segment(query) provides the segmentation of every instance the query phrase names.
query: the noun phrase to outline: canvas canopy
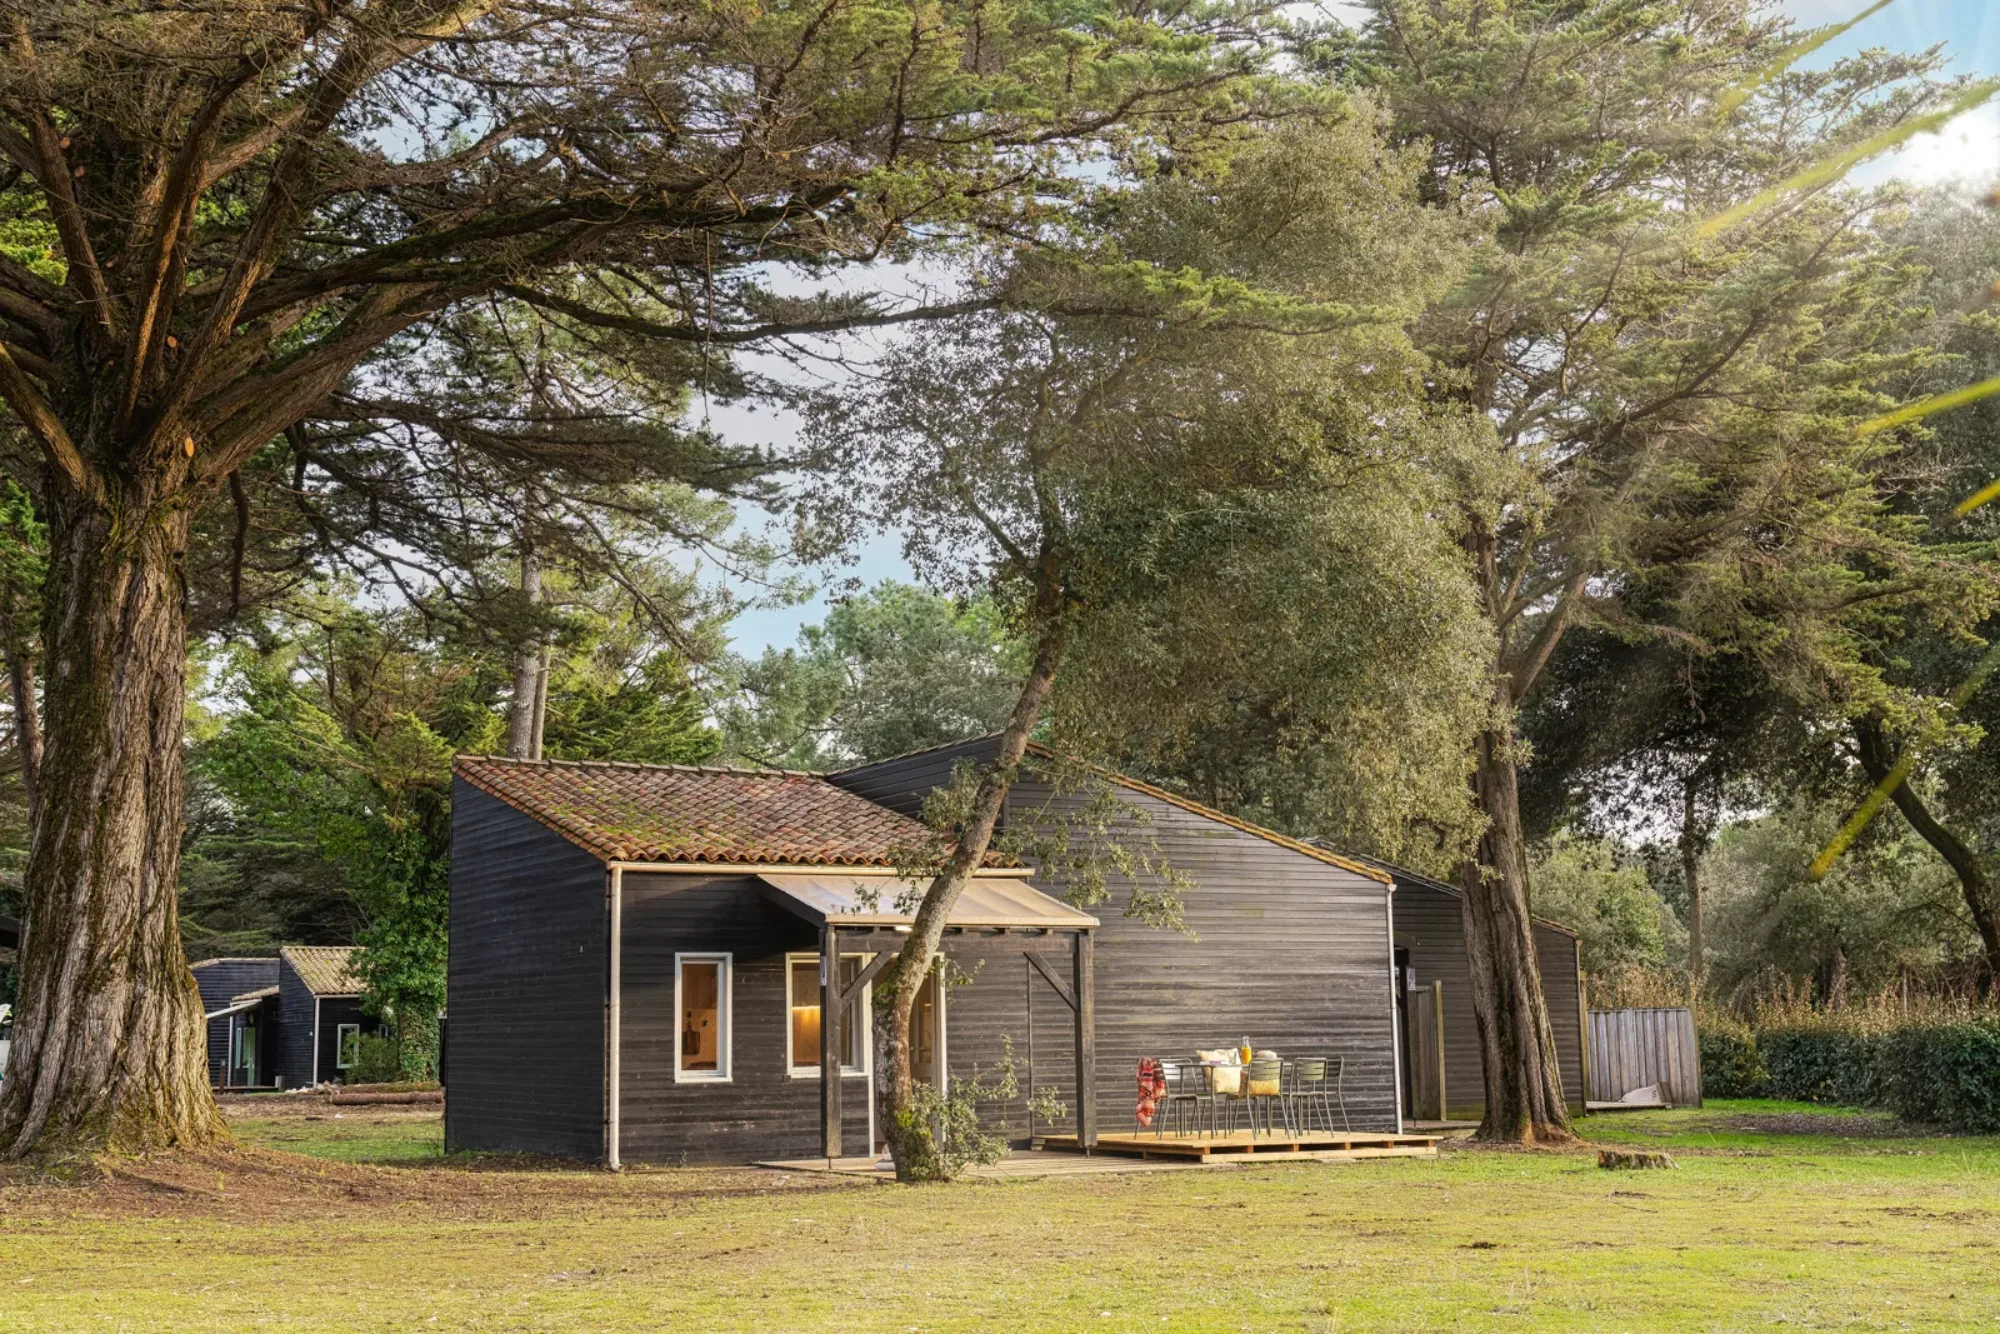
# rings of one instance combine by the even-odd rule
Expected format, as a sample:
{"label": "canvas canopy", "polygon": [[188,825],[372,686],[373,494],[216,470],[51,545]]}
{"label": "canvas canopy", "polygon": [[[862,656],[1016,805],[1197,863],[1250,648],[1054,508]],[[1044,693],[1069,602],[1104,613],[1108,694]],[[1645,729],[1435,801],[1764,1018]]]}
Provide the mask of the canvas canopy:
{"label": "canvas canopy", "polygon": [[[767,873],[758,878],[778,895],[781,903],[813,921],[843,926],[908,926],[914,921],[911,914],[899,911],[899,902],[915,902],[924,886],[894,877],[812,873]],[[954,907],[947,924],[952,927],[982,929],[1040,929],[1074,931],[1095,928],[1099,920],[1036,889],[1019,876],[978,875],[971,880]]]}

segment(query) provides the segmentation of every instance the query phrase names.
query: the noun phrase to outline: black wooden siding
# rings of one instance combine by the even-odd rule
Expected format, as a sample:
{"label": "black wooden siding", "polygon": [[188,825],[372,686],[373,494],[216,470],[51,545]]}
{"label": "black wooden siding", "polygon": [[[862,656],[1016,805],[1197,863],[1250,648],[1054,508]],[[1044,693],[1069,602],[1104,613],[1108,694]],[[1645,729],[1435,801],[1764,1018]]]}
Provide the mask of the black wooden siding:
{"label": "black wooden siding", "polygon": [[[1443,982],[1447,1115],[1455,1119],[1479,1119],[1484,1105],[1483,1066],[1471,998],[1461,901],[1457,896],[1413,880],[1399,880],[1396,895],[1396,945],[1409,951],[1409,964],[1419,989],[1428,989],[1434,980]],[[1582,1112],[1583,1089],[1576,938],[1539,924],[1535,929],[1538,962],[1562,1075],[1565,1098],[1573,1112]]]}
{"label": "black wooden siding", "polygon": [[[621,984],[621,1160],[631,1163],[715,1163],[814,1157],[821,1151],[820,1080],[791,1076],[786,1054],[788,1010],[784,968],[787,955],[820,951],[819,927],[778,905],[752,876],[627,872],[623,878]],[[944,945],[962,977],[947,999],[946,1058],[953,1076],[994,1075],[1011,1041],[1022,1096],[992,1110],[992,1124],[1015,1140],[1029,1137],[1025,1111],[1029,1033],[1025,951],[1034,950],[1064,982],[1070,981],[1070,937],[955,932]],[[727,953],[732,957],[730,1082],[674,1082],[679,1023],[674,1008],[675,954]],[[1040,977],[1035,978],[1035,1080],[1074,1107],[1073,1023],[1065,1005]],[[868,1152],[868,1080],[848,1076],[843,1084],[843,1150],[852,1157]],[[899,948],[903,937],[887,932],[843,940],[843,954]],[[454,1079],[459,1058],[454,1027]]]}
{"label": "black wooden siding", "polygon": [[[1122,915],[1132,886],[1112,878],[1110,900],[1091,909],[1104,922],[1097,934],[1097,1106],[1100,1134],[1130,1129],[1139,1059],[1192,1054],[1195,1049],[1231,1045],[1243,1037],[1283,1055],[1337,1054],[1346,1058],[1346,1105],[1355,1128],[1393,1130],[1398,1112],[1387,885],[1130,789],[1118,788],[1117,797],[1151,818],[1135,835],[1154,843],[1172,866],[1198,882],[1184,897],[1189,935],[1152,927]],[[987,754],[991,741],[974,741],[833,776],[840,786],[895,808],[913,812],[930,786],[947,781],[954,764]],[[1088,792],[1058,797],[1045,782],[1028,777],[1010,795],[1006,820],[1012,825],[1090,801]],[[1037,1000],[1037,1074],[1056,1065],[1043,1054],[1042,1008]],[[1062,1005],[1050,994],[1048,1016],[1057,1018]],[[954,1071],[962,1055],[956,1041],[949,1048]],[[1038,881],[1046,891],[1061,894],[1061,884]]]}
{"label": "black wooden siding", "polygon": [[979,761],[993,753],[995,743],[992,738],[981,738],[916,753],[830,776],[832,782],[865,798],[914,818],[920,817],[923,800],[932,791],[950,782],[956,764]]}
{"label": "black wooden siding", "polygon": [[[286,1089],[309,1087],[315,1082],[313,1051],[317,1015],[314,996],[294,968],[281,960],[278,979],[280,990],[278,1005],[277,1073]],[[332,1079],[331,1066],[322,1066],[317,1077],[323,1081]]]}
{"label": "black wooden siding", "polygon": [[[1171,866],[1196,881],[1183,895],[1188,935],[1123,916],[1132,886],[1113,878],[1110,898],[1091,909],[1103,922],[1096,935],[1097,1104],[1100,1133],[1131,1129],[1137,1064],[1144,1057],[1191,1056],[1196,1049],[1234,1045],[1242,1036],[1283,1056],[1334,1054],[1345,1058],[1345,1105],[1355,1129],[1396,1130],[1398,1122],[1388,886],[1136,791],[1119,788],[1117,798],[1151,818],[1125,836],[1153,843]],[[1087,804],[1090,794],[1056,795],[1046,783],[1032,778],[1018,784],[1008,799],[1009,823],[1045,820],[1049,813]],[[1059,882],[1043,886],[1060,895]]]}
{"label": "black wooden siding", "polygon": [[538,822],[455,778],[448,976],[451,1090],[445,1107],[447,1148],[535,1152],[594,1159],[602,1157],[604,1124],[604,1015],[608,982],[607,870],[597,859]]}
{"label": "black wooden siding", "polygon": [[378,1020],[364,1013],[360,998],[349,997],[321,996],[319,1003],[319,1021],[317,1038],[319,1079],[323,1082],[346,1082],[350,1076],[338,1066],[339,1053],[338,1034],[341,1025],[356,1024],[364,1035],[378,1034],[381,1026]]}
{"label": "black wooden siding", "polygon": [[[233,997],[272,986],[278,983],[278,959],[271,958],[228,958],[206,961],[192,969],[205,1012],[226,1008]],[[207,1021],[207,1048],[209,1076],[212,1085],[220,1086],[226,1077],[232,1016]]]}

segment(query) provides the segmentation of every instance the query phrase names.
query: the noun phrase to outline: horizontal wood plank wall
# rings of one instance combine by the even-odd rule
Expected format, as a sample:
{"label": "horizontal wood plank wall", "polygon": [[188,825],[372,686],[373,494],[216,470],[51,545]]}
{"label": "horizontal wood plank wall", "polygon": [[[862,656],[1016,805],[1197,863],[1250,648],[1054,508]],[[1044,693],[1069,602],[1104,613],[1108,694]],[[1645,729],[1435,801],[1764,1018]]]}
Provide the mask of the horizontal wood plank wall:
{"label": "horizontal wood plank wall", "polygon": [[[961,979],[947,993],[947,1067],[951,1078],[993,1081],[1010,1048],[1020,1094],[1014,1099],[988,1103],[981,1112],[988,1130],[1018,1145],[1037,1135],[1074,1132],[1077,1111],[1073,1012],[1025,956],[1032,952],[1054,976],[1073,989],[1072,936],[1061,932],[1041,936],[965,932],[946,936],[945,948]],[[1026,1103],[1036,1088],[1051,1089],[1067,1113],[1054,1122],[1031,1121]],[[1121,1122],[1100,1122],[1100,1133],[1130,1126],[1129,1099]],[[1032,1004],[1032,1054],[1029,1021]],[[1097,970],[1101,989],[1102,963]]]}
{"label": "horizontal wood plank wall", "polygon": [[[819,951],[817,927],[773,903],[752,876],[628,872],[623,879],[621,1154],[626,1162],[699,1164],[816,1157],[820,1150],[819,1080],[790,1075],[785,1044],[789,1014],[784,971],[786,955]],[[1028,1137],[1027,1007],[1024,951],[1032,950],[1068,982],[1069,937],[950,933],[944,945],[962,980],[948,991],[946,1058],[952,1076],[994,1078],[1011,1041],[1021,1096],[989,1108],[995,1129],[1018,1141]],[[674,1082],[679,1023],[673,1007],[675,953],[730,953],[732,1000],[729,1082]],[[1067,1008],[1037,977],[1035,1081],[1074,1107],[1072,1027]],[[849,1077],[844,1084],[842,1130],[844,1148],[853,1157],[868,1151],[868,1080]],[[904,937],[888,931],[844,939],[842,953],[899,949]]]}
{"label": "horizontal wood plank wall", "polygon": [[993,738],[981,738],[880,762],[863,768],[832,776],[835,783],[867,799],[914,818],[920,817],[923,801],[931,791],[950,783],[955,766],[964,763],[976,763],[989,757],[996,747]]}
{"label": "horizontal wood plank wall", "polygon": [[[204,1009],[208,1013],[229,1006],[235,996],[269,987],[278,984],[278,960],[271,958],[235,958],[216,960],[193,970]],[[233,1016],[206,1021],[210,1084],[221,1086],[227,1074],[229,1038]],[[261,1077],[268,1083],[273,1072],[267,1069]]]}
{"label": "horizontal wood plank wall", "polygon": [[[1174,868],[1197,882],[1185,895],[1185,917],[1192,935],[1154,927],[1124,915],[1132,886],[1114,875],[1109,900],[1091,909],[1103,922],[1096,935],[1097,1107],[1103,1132],[1131,1126],[1137,1064],[1144,1057],[1190,1056],[1199,1048],[1233,1045],[1242,1037],[1285,1056],[1327,1053],[1345,1057],[1345,1104],[1355,1129],[1394,1131],[1398,1114],[1387,885],[1129,789],[1117,789],[1117,798],[1151,817],[1135,836],[1150,839]],[[1091,793],[1056,794],[1047,782],[1029,777],[1009,797],[1008,820],[1013,828],[1091,803]],[[1038,877],[1036,883],[1060,896],[1061,884]]]}
{"label": "horizontal wood plank wall", "polygon": [[357,1024],[365,1036],[380,1032],[380,1022],[364,1013],[360,999],[345,997],[321,997],[319,1009],[319,1071],[322,1082],[346,1081],[351,1075],[339,1069],[338,1030],[342,1024]]}
{"label": "horizontal wood plank wall", "polygon": [[[1410,967],[1420,988],[1428,988],[1433,979],[1443,982],[1447,1111],[1451,1119],[1479,1119],[1484,1105],[1483,1066],[1471,996],[1460,898],[1414,881],[1399,881],[1396,893],[1396,945],[1410,951]],[[1582,1047],[1577,992],[1576,940],[1561,932],[1538,925],[1535,930],[1538,959],[1567,1102],[1574,1113],[1583,1111]]]}
{"label": "horizontal wood plank wall", "polygon": [[[313,994],[293,968],[281,960],[278,979],[279,986],[277,1064],[285,1088],[301,1088],[311,1086],[314,1081],[313,1056],[313,1038],[315,1011]],[[322,1079],[332,1078],[330,1069],[319,1072]]]}
{"label": "horizontal wood plank wall", "polygon": [[1701,1106],[1701,1081],[1698,1043],[1692,1013],[1685,1007],[1650,1007],[1590,1011],[1591,1034],[1591,1101],[1616,1102],[1633,1090],[1657,1084],[1663,1101],[1674,1106]]}
{"label": "horizontal wood plank wall", "polygon": [[454,780],[448,993],[451,1086],[446,1105],[446,1140],[448,1148],[531,1152],[598,1160],[603,1152],[604,1011],[607,994],[607,872],[602,863],[534,820],[462,781]]}
{"label": "horizontal wood plank wall", "polygon": [[[819,1079],[791,1077],[786,1060],[787,1005],[784,961],[787,953],[819,953],[819,928],[772,902],[752,876],[627,872],[623,878],[621,990],[621,1153],[626,1163],[731,1163],[816,1156],[820,1151]],[[732,954],[731,1082],[674,1082],[680,1027],[674,1004],[675,953]],[[867,1150],[867,1081],[850,1077],[843,1085],[842,1136],[846,1151],[858,1156]],[[805,1054],[804,1064],[814,1063],[817,1052]]]}

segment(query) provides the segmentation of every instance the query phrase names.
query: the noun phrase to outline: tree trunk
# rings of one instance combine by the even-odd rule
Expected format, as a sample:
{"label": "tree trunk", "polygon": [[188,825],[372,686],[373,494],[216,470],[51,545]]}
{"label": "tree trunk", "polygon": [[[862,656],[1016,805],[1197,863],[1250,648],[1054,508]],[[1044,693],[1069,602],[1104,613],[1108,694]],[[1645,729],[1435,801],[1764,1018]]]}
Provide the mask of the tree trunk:
{"label": "tree trunk", "polygon": [[990,848],[1008,792],[1062,660],[1067,641],[1067,627],[1060,609],[1045,616],[1035,659],[990,765],[983,771],[953,852],[925,892],[909,936],[887,973],[892,998],[886,1035],[877,1048],[888,1059],[881,1089],[884,1102],[884,1131],[900,1181],[935,1180],[941,1175],[930,1131],[914,1114],[915,1083],[911,1067],[910,1025],[921,983],[935,963],[951,910]]}
{"label": "tree trunk", "polygon": [[[1986,992],[2000,975],[2000,913],[1991,881],[1977,852],[1935,818],[1907,779],[1891,790],[1891,798],[1912,828],[1945,860],[1959,879],[1965,904],[1981,939],[1986,968],[1981,990]],[[1862,768],[1876,784],[1887,781],[1898,760],[1879,720],[1870,717],[1855,724]]]}
{"label": "tree trunk", "polygon": [[1567,1142],[1573,1135],[1539,971],[1529,899],[1526,851],[1520,822],[1518,785],[1510,735],[1490,730],[1478,739],[1473,780],[1476,795],[1488,823],[1480,840],[1477,858],[1464,867],[1462,907],[1471,991],[1482,1056],[1486,1104],[1478,1138],[1519,1143]]}
{"label": "tree trunk", "polygon": [[46,748],[39,776],[39,810],[25,874],[25,914],[13,1050],[0,1097],[0,1157],[48,1157],[206,1145],[225,1133],[208,1085],[202,1003],[181,949],[176,905],[183,794],[182,736],[186,653],[185,557],[189,508],[133,495],[100,504],[53,482],[48,510],[49,570],[44,606]]}
{"label": "tree trunk", "polygon": [[1703,907],[1700,865],[1707,841],[1707,833],[1700,815],[1696,782],[1691,778],[1684,783],[1683,800],[1683,819],[1679,847],[1688,897],[1689,958],[1689,986],[1691,1003],[1699,997],[1705,972]]}
{"label": "tree trunk", "polygon": [[[535,722],[537,686],[541,665],[540,633],[538,628],[524,636],[516,650],[514,680],[508,715],[508,757],[518,759],[535,758]],[[530,616],[540,603],[541,573],[538,557],[533,548],[524,542],[521,563],[520,590]]]}

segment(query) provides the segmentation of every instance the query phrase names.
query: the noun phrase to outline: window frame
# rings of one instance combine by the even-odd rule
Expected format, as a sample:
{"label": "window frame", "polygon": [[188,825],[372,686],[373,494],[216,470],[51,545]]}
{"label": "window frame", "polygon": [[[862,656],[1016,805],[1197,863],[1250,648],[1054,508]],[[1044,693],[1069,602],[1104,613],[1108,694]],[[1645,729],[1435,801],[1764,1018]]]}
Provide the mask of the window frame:
{"label": "window frame", "polygon": [[[821,957],[817,951],[795,952],[784,955],[785,989],[784,1023],[787,1073],[792,1079],[818,1079],[823,1076],[817,1053],[811,1053],[811,1065],[800,1064],[793,1046],[793,965],[802,962],[818,963]],[[872,985],[864,989],[858,1000],[859,1036],[861,1063],[858,1067],[842,1063],[841,1076],[848,1079],[866,1079],[872,1075]],[[847,951],[840,954],[839,959],[858,959],[864,969],[875,956],[874,952]]]}
{"label": "window frame", "polygon": [[[346,1071],[354,1068],[358,1062],[359,1047],[362,1025],[356,1021],[351,1023],[336,1023],[335,1028],[335,1041],[334,1066],[336,1071]],[[342,1060],[345,1053],[345,1045],[343,1034],[352,1028],[356,1034],[356,1060]]]}
{"label": "window frame", "polygon": [[[727,1084],[733,1082],[733,953],[721,951],[691,951],[674,953],[674,1000],[672,1013],[676,1018],[672,1045],[675,1083]],[[684,1070],[678,1017],[683,1013],[683,981],[685,964],[690,962],[718,964],[717,1070]]]}

